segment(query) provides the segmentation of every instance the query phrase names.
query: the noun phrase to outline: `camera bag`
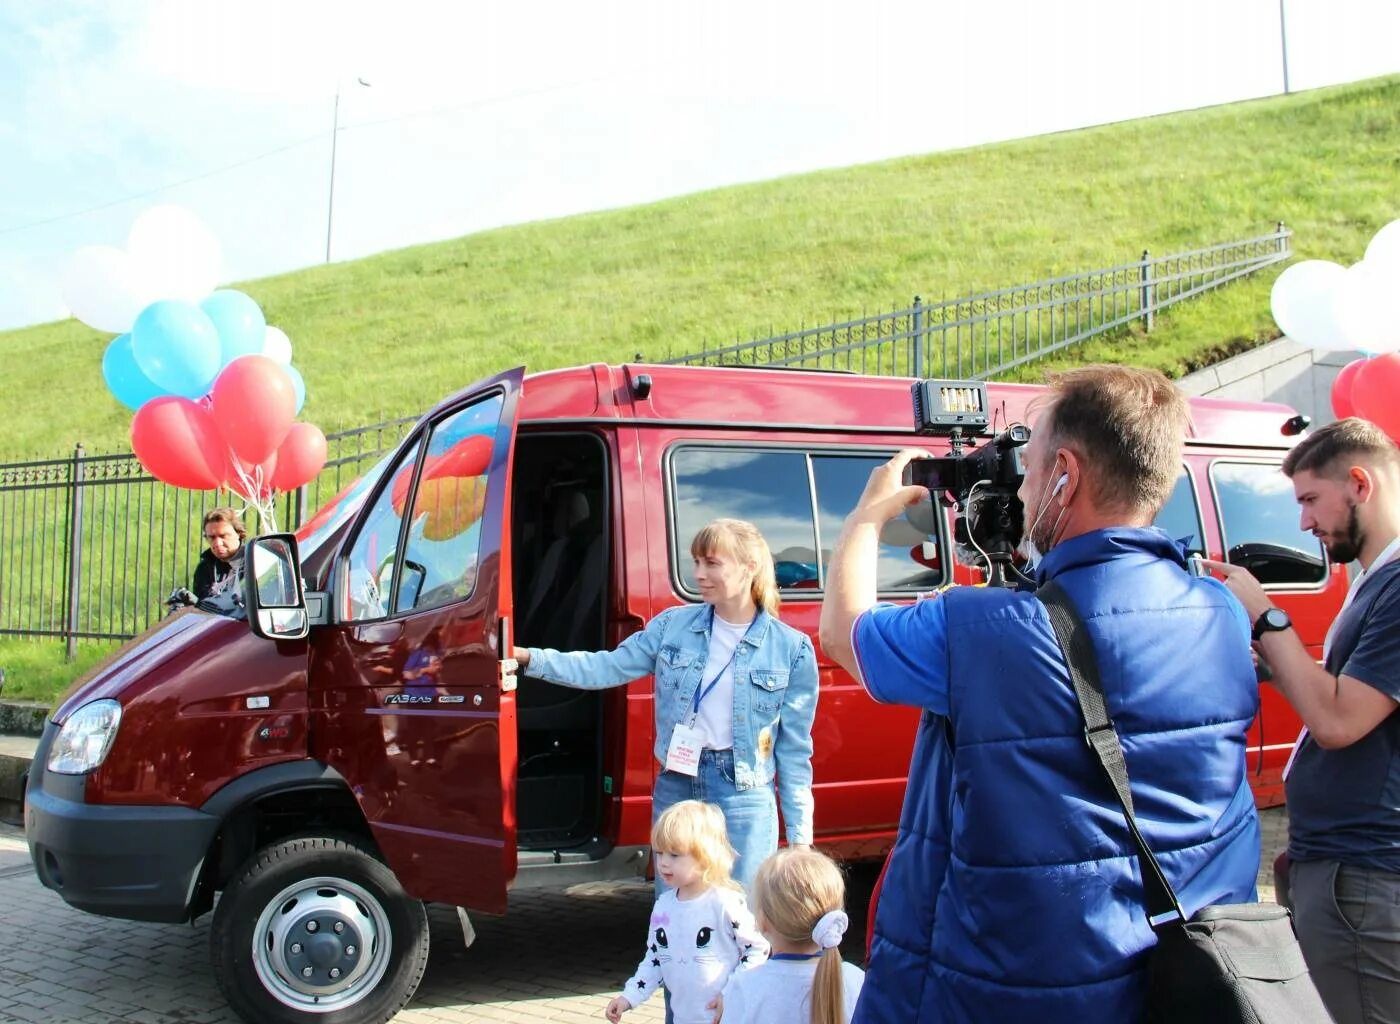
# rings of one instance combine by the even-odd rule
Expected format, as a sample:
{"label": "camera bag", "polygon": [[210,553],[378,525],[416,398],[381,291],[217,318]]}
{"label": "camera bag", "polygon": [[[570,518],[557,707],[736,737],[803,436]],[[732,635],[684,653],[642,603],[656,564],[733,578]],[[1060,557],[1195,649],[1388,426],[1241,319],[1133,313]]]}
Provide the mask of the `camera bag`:
{"label": "camera bag", "polygon": [[1249,903],[1209,906],[1187,919],[1175,893],[1140,832],[1134,816],[1129,780],[1120,740],[1108,713],[1095,655],[1084,625],[1064,590],[1052,580],[1035,593],[1045,605],[1071,677],[1085,727],[1086,739],[1122,806],[1139,861],[1143,880],[1143,905],[1158,941],[1149,953],[1149,985],[1144,1020],[1149,1024],[1180,1024],[1202,1022],[1230,1024],[1327,1024],[1331,1019],[1313,984],[1297,940],[1289,910],[1275,904]]}

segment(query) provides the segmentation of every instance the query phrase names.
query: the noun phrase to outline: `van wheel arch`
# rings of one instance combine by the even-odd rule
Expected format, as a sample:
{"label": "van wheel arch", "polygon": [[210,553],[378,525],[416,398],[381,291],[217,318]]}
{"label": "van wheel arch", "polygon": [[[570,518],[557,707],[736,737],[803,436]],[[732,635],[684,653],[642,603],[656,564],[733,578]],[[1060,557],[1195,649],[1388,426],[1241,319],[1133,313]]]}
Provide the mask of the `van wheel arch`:
{"label": "van wheel arch", "polygon": [[260,850],[277,841],[300,835],[335,833],[346,837],[380,857],[369,826],[348,784],[334,769],[319,762],[308,760],[275,765],[252,772],[225,786],[200,809],[221,821],[210,845],[190,909],[191,921],[211,909],[215,893],[224,889]]}

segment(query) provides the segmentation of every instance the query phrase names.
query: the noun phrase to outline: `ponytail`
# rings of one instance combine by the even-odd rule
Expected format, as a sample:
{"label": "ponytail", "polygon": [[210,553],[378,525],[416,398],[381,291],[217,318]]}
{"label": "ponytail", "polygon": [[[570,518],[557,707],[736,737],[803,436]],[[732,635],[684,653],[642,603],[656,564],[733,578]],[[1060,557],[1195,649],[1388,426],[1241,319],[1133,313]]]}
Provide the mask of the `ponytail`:
{"label": "ponytail", "polygon": [[824,950],[817,964],[811,992],[811,1024],[844,1024],[844,1012],[843,959],[838,947],[831,947]]}

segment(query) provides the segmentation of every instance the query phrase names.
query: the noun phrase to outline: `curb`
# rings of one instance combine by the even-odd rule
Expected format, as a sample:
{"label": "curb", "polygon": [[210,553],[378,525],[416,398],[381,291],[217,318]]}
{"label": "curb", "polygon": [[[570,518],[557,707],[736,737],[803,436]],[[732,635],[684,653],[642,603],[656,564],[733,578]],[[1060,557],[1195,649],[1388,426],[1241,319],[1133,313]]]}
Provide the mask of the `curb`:
{"label": "curb", "polygon": [[0,751],[0,821],[12,824],[23,825],[24,790],[31,764],[34,744],[16,742],[16,737],[6,737],[10,742],[6,744],[7,749]]}
{"label": "curb", "polygon": [[45,723],[51,710],[51,706],[42,702],[0,699],[0,735],[32,736],[37,737],[42,736]]}

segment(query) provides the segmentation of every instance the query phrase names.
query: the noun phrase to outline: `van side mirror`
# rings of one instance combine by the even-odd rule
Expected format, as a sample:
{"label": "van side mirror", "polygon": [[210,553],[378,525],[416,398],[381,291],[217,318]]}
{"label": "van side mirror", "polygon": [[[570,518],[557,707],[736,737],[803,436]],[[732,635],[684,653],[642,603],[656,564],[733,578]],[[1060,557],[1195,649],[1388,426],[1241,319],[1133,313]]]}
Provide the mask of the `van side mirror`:
{"label": "van side mirror", "polygon": [[309,617],[300,577],[296,540],[292,534],[275,534],[256,538],[248,542],[244,568],[245,603],[250,629],[258,636],[270,639],[302,639],[309,633]]}

